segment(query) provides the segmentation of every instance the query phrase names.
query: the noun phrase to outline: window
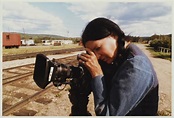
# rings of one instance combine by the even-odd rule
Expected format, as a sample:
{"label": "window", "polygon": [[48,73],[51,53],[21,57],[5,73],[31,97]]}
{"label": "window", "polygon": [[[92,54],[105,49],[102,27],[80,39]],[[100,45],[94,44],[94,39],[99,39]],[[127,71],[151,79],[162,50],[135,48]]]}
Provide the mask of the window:
{"label": "window", "polygon": [[6,39],[10,39],[10,35],[6,35]]}

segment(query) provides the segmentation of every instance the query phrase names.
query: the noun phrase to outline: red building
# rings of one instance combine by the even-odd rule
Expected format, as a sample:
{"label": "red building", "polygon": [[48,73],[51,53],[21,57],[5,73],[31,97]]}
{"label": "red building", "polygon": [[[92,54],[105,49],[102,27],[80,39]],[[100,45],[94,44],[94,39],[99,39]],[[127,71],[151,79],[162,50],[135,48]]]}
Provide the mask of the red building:
{"label": "red building", "polygon": [[3,37],[2,35],[3,39],[3,47],[8,48],[15,48],[13,47],[18,48],[19,48],[19,47],[21,44],[21,38],[20,34],[16,33],[7,32],[3,32]]}

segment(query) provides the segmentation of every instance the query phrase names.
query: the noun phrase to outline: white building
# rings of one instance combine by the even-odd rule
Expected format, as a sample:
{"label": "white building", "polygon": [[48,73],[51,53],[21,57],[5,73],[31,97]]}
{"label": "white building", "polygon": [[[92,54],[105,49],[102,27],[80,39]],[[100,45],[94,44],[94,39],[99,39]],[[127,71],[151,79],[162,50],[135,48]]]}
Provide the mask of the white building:
{"label": "white building", "polygon": [[21,41],[21,45],[26,46],[31,46],[35,45],[34,40],[30,39],[24,39],[26,40],[22,39]]}
{"label": "white building", "polygon": [[42,45],[47,46],[47,45],[51,45],[51,40],[42,40]]}
{"label": "white building", "polygon": [[73,41],[71,40],[42,40],[42,45],[49,45],[58,46],[66,44],[73,44]]}
{"label": "white building", "polygon": [[21,40],[21,44],[22,46],[26,46],[27,44],[26,45],[26,40]]}
{"label": "white building", "polygon": [[60,45],[69,44],[73,44],[73,41],[71,40],[52,40],[52,45]]}

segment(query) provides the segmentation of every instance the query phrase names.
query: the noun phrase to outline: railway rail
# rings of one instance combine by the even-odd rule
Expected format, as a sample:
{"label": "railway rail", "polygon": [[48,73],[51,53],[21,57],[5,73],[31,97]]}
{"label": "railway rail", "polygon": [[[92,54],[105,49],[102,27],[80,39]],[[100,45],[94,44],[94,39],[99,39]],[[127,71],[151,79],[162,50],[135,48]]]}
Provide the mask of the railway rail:
{"label": "railway rail", "polygon": [[[57,93],[61,92],[59,91],[51,84],[44,89],[40,89],[34,82],[32,77],[33,77],[34,64],[30,64],[28,65],[15,67],[3,70],[3,116],[34,116],[38,111],[36,107],[36,110],[30,109],[30,104],[37,104],[40,106],[47,104],[48,104],[53,101],[52,100],[52,99],[48,97],[51,95],[44,95],[48,93],[55,95],[55,90],[57,90],[56,93]],[[76,56],[70,56],[72,57],[68,57],[55,60],[61,63],[67,64],[74,65],[74,66],[78,64],[77,59],[76,61]]]}
{"label": "railway rail", "polygon": [[68,53],[78,51],[82,51],[85,49],[82,47],[78,48],[73,48],[69,49],[55,50],[40,52],[36,52],[24,54],[13,55],[9,55],[3,56],[3,62],[8,61],[19,59],[23,59],[27,58],[36,57],[37,54],[40,53],[44,54],[45,55],[53,55],[57,54]]}
{"label": "railway rail", "polygon": [[27,64],[29,65],[25,65],[16,67],[9,68],[7,69],[3,69],[3,85],[16,81],[18,81],[18,80],[23,78],[29,76],[33,75],[34,64]]}

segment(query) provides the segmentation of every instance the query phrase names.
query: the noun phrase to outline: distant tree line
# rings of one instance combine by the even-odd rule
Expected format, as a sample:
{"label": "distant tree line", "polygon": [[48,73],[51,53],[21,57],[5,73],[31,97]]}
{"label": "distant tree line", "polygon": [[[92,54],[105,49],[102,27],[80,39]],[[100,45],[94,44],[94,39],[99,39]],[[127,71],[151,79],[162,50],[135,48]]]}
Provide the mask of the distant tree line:
{"label": "distant tree line", "polygon": [[154,47],[154,50],[158,50],[159,47],[162,47],[171,49],[172,45],[172,35],[171,34],[167,35],[155,35],[157,34],[153,35],[150,37],[150,39],[149,43],[150,47]]}
{"label": "distant tree line", "polygon": [[70,37],[64,37],[55,35],[51,35],[37,34],[23,34],[21,33],[22,40],[23,39],[33,39],[35,43],[42,43],[42,40],[72,40],[74,44],[75,43],[79,43],[80,41],[80,37],[72,37],[74,38]]}
{"label": "distant tree line", "polygon": [[[171,49],[172,43],[172,34],[166,35],[159,35],[155,34],[149,37],[132,36],[128,35],[126,39],[125,40],[132,42],[143,43],[147,43],[156,50],[160,47],[169,48]],[[42,40],[72,40],[74,44],[75,43],[79,43],[81,39],[80,37],[64,37],[55,35],[51,35],[37,34],[21,34],[22,39],[33,39],[35,43],[42,43]]]}
{"label": "distant tree line", "polygon": [[42,43],[42,40],[72,40],[74,44],[79,43],[80,42],[80,38],[59,38],[45,37],[38,37],[34,39],[35,43]]}
{"label": "distant tree line", "polygon": [[127,41],[141,43],[147,43],[148,42],[148,38],[150,37],[143,37],[137,36],[133,36],[127,35],[129,36],[126,36],[125,40]]}
{"label": "distant tree line", "polygon": [[128,41],[142,43],[148,43],[150,47],[153,47],[156,51],[159,47],[170,48],[171,50],[172,42],[172,34],[166,35],[159,35],[155,34],[149,37],[145,37],[133,36],[126,36],[129,38],[125,39]]}

